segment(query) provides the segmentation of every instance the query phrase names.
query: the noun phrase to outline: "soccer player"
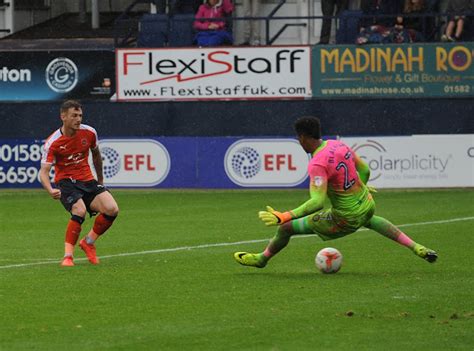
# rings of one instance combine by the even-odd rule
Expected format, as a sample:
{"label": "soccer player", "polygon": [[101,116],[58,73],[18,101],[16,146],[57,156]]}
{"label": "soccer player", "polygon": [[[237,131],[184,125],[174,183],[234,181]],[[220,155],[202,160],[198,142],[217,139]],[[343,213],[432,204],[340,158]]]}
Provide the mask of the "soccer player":
{"label": "soccer player", "polygon": [[[259,253],[235,252],[234,257],[237,262],[243,265],[261,268],[265,267],[269,260],[287,245],[292,235],[299,234],[316,234],[324,240],[330,240],[346,236],[365,226],[391,239],[408,248],[418,256],[430,262],[435,262],[438,256],[436,252],[415,242],[398,228],[387,220],[379,216],[374,215],[375,209],[375,203],[371,194],[371,188],[366,185],[370,175],[370,168],[347,145],[337,140],[322,141],[320,122],[317,117],[302,117],[295,122],[294,127],[300,143],[303,149],[312,156],[308,166],[310,199],[295,209],[285,212],[279,212],[268,206],[265,211],[259,211],[259,218],[268,226],[278,226],[277,232],[263,252]],[[332,207],[323,209],[326,198],[330,200]]]}
{"label": "soccer player", "polygon": [[[43,156],[41,161],[40,180],[45,189],[53,199],[60,201],[71,216],[66,229],[65,242],[65,253],[61,266],[74,266],[73,258],[74,248],[78,240],[87,211],[92,216],[99,213],[90,232],[80,241],[79,246],[85,253],[90,263],[95,264],[99,263],[94,243],[113,223],[119,212],[118,206],[113,197],[103,184],[102,158],[97,142],[98,140],[96,130],[88,125],[81,124],[83,116],[82,107],[78,101],[68,100],[63,103],[60,109],[60,115],[63,125],[46,139]],[[88,162],[89,150],[91,151],[93,163],[97,176],[96,181]],[[50,171],[54,164],[55,174],[54,182],[56,187],[52,186],[49,176]]]}

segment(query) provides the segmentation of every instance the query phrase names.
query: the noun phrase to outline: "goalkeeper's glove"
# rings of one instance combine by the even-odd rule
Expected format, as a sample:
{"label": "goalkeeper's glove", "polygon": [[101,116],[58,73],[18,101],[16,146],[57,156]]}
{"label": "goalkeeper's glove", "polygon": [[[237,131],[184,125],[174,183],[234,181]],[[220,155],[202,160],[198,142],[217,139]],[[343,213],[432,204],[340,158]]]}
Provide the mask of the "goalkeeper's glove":
{"label": "goalkeeper's glove", "polygon": [[293,218],[292,213],[288,211],[282,213],[275,210],[271,207],[270,206],[266,206],[266,211],[259,211],[258,215],[260,219],[264,222],[266,226],[273,226],[282,224],[289,221]]}

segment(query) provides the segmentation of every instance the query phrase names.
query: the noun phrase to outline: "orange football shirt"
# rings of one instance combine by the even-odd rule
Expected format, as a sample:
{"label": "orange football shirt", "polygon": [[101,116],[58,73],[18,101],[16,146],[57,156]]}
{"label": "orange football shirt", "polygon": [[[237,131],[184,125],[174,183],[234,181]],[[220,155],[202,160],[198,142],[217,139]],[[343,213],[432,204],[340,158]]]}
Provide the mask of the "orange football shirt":
{"label": "orange football shirt", "polygon": [[54,182],[56,183],[62,179],[68,178],[73,180],[88,181],[95,179],[88,162],[89,154],[89,150],[97,147],[97,134],[95,129],[87,125],[81,124],[80,128],[74,136],[70,137],[63,135],[60,128],[57,130],[46,139],[41,163],[54,164],[55,174]]}

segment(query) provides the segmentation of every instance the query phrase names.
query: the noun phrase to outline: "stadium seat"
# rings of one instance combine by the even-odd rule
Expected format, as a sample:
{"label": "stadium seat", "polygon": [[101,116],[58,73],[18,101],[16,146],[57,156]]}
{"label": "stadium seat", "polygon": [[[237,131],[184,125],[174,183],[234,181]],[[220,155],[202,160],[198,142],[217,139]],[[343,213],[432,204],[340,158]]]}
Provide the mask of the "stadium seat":
{"label": "stadium seat", "polygon": [[169,46],[174,47],[184,47],[193,45],[195,32],[193,26],[194,18],[195,18],[194,14],[175,14],[170,21],[170,29]]}
{"label": "stadium seat", "polygon": [[137,43],[137,47],[165,47],[168,40],[169,24],[169,20],[168,15],[164,14],[146,14],[141,17],[139,24],[139,33]]}

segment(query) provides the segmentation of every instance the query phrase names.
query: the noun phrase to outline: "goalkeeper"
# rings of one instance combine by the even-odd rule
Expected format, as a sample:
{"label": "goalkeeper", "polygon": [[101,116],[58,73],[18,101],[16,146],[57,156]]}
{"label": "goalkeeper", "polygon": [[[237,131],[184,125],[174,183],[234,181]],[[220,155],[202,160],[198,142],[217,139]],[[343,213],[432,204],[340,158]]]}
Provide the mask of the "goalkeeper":
{"label": "goalkeeper", "polygon": [[[259,253],[235,252],[234,259],[242,265],[261,268],[265,267],[269,260],[287,245],[292,235],[303,234],[316,234],[324,240],[330,240],[343,237],[356,231],[364,226],[408,248],[418,256],[429,262],[435,262],[437,258],[437,253],[415,242],[398,228],[387,220],[375,215],[375,203],[371,194],[375,190],[366,185],[370,175],[369,167],[347,145],[337,140],[322,141],[320,122],[318,118],[312,117],[302,117],[295,122],[294,127],[299,141],[303,149],[312,156],[308,166],[310,199],[295,209],[285,212],[279,212],[267,205],[266,211],[259,211],[259,218],[268,226],[278,226],[277,232],[263,252]],[[332,207],[327,209],[323,209],[326,198],[330,200]]]}

